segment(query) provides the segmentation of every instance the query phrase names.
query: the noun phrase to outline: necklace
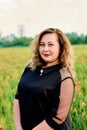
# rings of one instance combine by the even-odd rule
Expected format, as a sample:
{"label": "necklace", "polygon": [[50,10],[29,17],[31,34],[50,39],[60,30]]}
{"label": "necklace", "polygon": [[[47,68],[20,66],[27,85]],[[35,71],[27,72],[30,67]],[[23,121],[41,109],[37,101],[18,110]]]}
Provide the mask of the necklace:
{"label": "necklace", "polygon": [[43,69],[41,69],[40,71],[40,75],[41,77],[43,73]]}

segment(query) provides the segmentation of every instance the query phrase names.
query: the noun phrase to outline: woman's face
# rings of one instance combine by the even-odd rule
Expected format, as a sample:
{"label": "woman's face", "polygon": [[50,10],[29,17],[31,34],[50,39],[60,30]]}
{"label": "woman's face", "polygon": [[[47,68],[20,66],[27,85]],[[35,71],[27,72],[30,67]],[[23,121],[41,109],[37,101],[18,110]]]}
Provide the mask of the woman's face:
{"label": "woman's face", "polygon": [[44,34],[41,39],[40,42],[39,51],[41,58],[47,63],[47,67],[48,66],[54,65],[58,63],[58,59],[60,47],[57,39],[57,34],[55,33],[47,33],[49,34]]}

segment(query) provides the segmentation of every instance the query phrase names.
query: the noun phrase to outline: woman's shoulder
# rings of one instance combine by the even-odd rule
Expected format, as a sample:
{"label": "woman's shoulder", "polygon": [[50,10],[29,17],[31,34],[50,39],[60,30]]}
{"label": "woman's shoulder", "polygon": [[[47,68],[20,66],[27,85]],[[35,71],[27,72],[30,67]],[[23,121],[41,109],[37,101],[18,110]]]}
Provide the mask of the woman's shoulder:
{"label": "woman's shoulder", "polygon": [[60,70],[61,78],[62,80],[68,77],[72,78],[72,76],[68,68],[61,68]]}
{"label": "woman's shoulder", "polygon": [[[69,82],[71,80],[73,82],[70,82],[74,84],[73,85],[75,88],[75,83],[71,73],[69,69],[67,68],[64,68],[60,69],[61,78],[61,82],[62,82],[68,79]],[[68,82],[67,81],[67,83],[68,83]]]}
{"label": "woman's shoulder", "polygon": [[31,69],[28,63],[24,68],[23,70],[23,74],[25,74],[27,72],[31,72]]}

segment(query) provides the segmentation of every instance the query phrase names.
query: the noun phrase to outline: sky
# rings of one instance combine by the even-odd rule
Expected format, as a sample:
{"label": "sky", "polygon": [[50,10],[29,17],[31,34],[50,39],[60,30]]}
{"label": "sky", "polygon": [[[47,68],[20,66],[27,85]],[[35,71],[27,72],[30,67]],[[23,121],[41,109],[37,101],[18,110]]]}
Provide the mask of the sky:
{"label": "sky", "polygon": [[34,36],[44,29],[51,27],[59,28],[61,30],[65,33],[72,32],[76,32],[80,34],[83,33],[83,34],[87,34],[87,0],[0,0],[0,34],[4,36],[4,35],[15,34],[16,36],[19,34],[18,32],[21,25],[24,29],[24,35],[30,37],[30,36]]}

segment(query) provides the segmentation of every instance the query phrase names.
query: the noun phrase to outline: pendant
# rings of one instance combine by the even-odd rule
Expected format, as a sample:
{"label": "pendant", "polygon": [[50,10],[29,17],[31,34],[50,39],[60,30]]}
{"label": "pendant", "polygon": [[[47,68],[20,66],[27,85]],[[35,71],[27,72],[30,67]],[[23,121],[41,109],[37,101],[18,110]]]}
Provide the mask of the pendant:
{"label": "pendant", "polygon": [[41,69],[40,71],[40,75],[41,77],[43,73],[43,69]]}

